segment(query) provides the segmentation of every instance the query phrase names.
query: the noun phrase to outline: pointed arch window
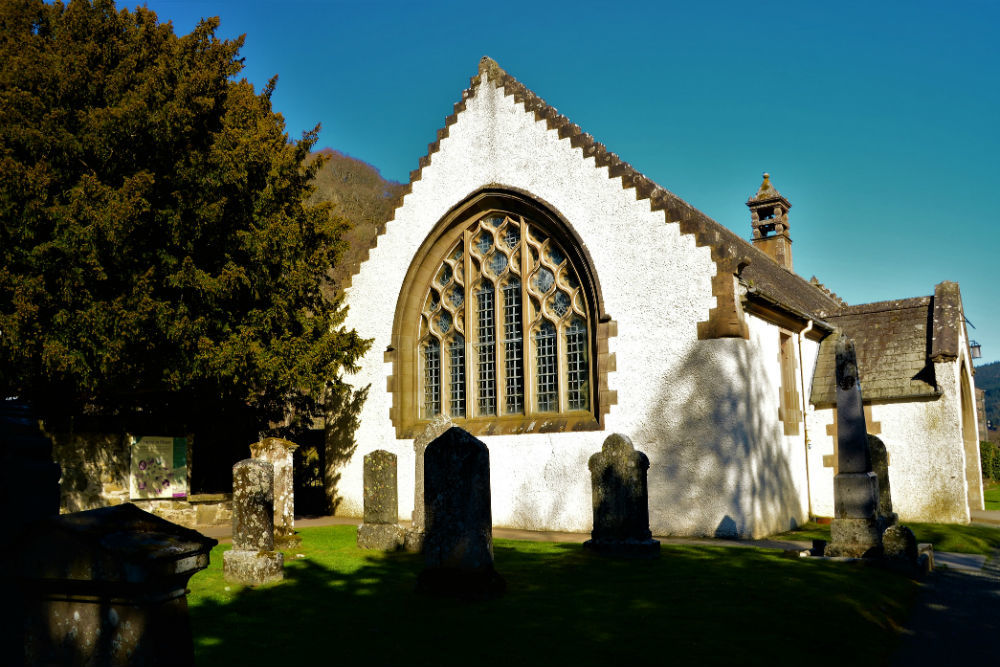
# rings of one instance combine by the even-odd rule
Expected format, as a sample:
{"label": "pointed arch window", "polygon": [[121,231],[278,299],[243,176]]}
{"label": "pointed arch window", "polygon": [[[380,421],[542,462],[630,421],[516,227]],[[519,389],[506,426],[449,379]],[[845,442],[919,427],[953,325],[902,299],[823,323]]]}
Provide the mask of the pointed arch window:
{"label": "pointed arch window", "polygon": [[493,211],[472,220],[456,237],[432,271],[430,285],[425,285],[417,338],[421,402],[419,420],[429,420],[443,413],[455,420],[538,418],[577,413],[593,421],[593,380],[594,317],[578,273],[562,244],[542,227],[523,215]]}
{"label": "pointed arch window", "polygon": [[568,222],[543,203],[524,193],[503,189],[485,189],[471,195],[448,212],[421,243],[410,264],[397,302],[391,339],[384,360],[393,366],[386,385],[392,397],[390,414],[398,438],[416,438],[437,415],[445,415],[475,435],[488,435],[604,429],[604,417],[617,397],[608,387],[608,373],[615,370],[614,354],[608,352],[608,339],[616,334],[617,324],[604,312],[600,287],[589,255]]}

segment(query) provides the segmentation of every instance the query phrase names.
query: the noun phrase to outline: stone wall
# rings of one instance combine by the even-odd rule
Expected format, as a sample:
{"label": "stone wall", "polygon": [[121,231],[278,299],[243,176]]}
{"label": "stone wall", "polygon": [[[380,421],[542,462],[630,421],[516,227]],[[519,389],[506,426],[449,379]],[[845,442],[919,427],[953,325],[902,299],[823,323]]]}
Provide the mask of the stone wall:
{"label": "stone wall", "polygon": [[82,511],[129,502],[129,483],[130,451],[128,437],[118,434],[78,433],[48,433],[53,442],[53,458],[63,468],[60,483],[61,498],[60,509],[62,513]]}
{"label": "stone wall", "polygon": [[193,494],[184,499],[129,500],[130,450],[128,435],[88,433],[47,433],[53,442],[53,459],[61,466],[62,474],[60,481],[60,513],[69,513],[132,502],[142,509],[175,523],[188,527],[225,524],[231,520],[231,494]]}

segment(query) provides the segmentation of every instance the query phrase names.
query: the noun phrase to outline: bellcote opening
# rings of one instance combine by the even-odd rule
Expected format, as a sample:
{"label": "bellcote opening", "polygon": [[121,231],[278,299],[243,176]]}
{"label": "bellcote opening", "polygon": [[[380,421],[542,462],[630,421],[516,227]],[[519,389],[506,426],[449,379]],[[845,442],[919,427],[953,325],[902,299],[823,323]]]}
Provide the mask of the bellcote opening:
{"label": "bellcote opening", "polygon": [[788,212],[791,207],[790,202],[777,191],[770,182],[769,173],[764,173],[762,183],[755,196],[749,198],[746,204],[751,211],[752,243],[786,269],[793,270],[791,245],[792,241],[789,234]]}

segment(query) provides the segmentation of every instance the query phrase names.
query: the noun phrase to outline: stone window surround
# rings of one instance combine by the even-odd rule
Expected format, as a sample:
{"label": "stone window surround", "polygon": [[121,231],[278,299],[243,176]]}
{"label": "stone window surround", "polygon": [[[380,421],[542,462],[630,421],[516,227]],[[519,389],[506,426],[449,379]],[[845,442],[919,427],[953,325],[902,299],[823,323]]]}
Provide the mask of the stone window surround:
{"label": "stone window surround", "polygon": [[387,389],[392,397],[390,416],[398,439],[415,438],[430,421],[421,418],[420,369],[418,338],[421,313],[426,286],[430,284],[446,252],[457,242],[472,219],[478,219],[490,212],[519,215],[531,220],[557,240],[577,271],[590,315],[590,337],[591,381],[596,388],[589,410],[546,414],[504,415],[489,417],[454,418],[455,423],[475,435],[494,435],[522,433],[603,430],[605,419],[611,405],[617,403],[617,392],[608,390],[607,373],[615,369],[615,356],[608,353],[608,338],[617,335],[617,325],[605,311],[600,286],[589,254],[570,224],[548,204],[529,194],[512,188],[488,187],[474,193],[446,213],[427,236],[415,254],[408,269],[397,301],[390,344],[385,352],[384,361],[392,364],[392,374],[387,379]]}

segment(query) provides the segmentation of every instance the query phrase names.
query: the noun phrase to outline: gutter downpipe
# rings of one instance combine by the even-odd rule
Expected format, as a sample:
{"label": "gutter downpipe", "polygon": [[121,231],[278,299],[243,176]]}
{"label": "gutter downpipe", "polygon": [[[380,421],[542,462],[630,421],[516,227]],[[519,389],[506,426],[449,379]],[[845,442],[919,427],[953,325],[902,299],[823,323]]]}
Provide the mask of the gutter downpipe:
{"label": "gutter downpipe", "polygon": [[805,392],[804,374],[802,348],[802,340],[807,333],[812,330],[814,322],[810,318],[805,328],[800,331],[798,336],[800,383],[802,390],[802,401],[803,429],[805,453],[805,461],[807,488],[807,494],[808,516],[811,521],[813,514],[811,491],[811,476],[809,464],[809,442],[807,422],[807,400]]}

